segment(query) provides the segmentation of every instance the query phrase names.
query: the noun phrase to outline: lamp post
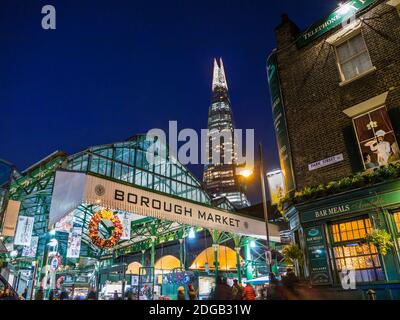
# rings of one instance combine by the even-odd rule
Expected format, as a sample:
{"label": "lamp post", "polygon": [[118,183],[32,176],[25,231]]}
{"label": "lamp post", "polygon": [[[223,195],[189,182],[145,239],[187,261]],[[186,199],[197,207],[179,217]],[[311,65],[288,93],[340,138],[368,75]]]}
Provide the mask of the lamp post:
{"label": "lamp post", "polygon": [[[262,149],[262,145],[263,144],[259,143],[258,154],[259,152],[259,170],[262,198],[263,212],[264,216],[266,231],[267,252],[266,261],[267,259],[269,273],[272,273],[272,267],[270,259],[270,243],[268,220],[269,222],[268,214],[268,210],[266,196],[265,175],[263,162]],[[253,173],[254,172],[250,169],[248,168],[244,168],[238,173],[245,178],[246,178],[250,177]]]}
{"label": "lamp post", "polygon": [[263,144],[259,143],[259,157],[260,165],[259,163],[260,173],[260,179],[262,194],[263,211],[266,229],[267,251],[267,255],[266,260],[268,260],[269,273],[272,274],[272,266],[270,256],[270,242],[269,231],[269,227],[268,220],[269,222],[268,214],[268,210],[266,196],[265,178],[264,177],[265,173],[264,172],[263,162],[262,151],[262,145]]}

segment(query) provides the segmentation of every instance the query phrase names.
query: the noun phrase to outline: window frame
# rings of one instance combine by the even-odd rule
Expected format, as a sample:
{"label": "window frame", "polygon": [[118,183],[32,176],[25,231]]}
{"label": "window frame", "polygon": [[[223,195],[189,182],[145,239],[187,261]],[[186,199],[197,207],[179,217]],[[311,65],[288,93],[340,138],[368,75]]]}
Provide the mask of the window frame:
{"label": "window frame", "polygon": [[[355,256],[341,258],[336,257],[335,252],[335,248],[342,248],[349,244],[356,243],[363,243],[363,238],[349,240],[339,241],[334,241],[333,225],[337,225],[339,229],[341,224],[362,220],[367,232],[367,227],[365,223],[366,218],[370,220],[371,227],[373,228],[373,223],[371,218],[367,213],[366,215],[358,216],[350,218],[339,220],[334,220],[327,223],[327,227],[330,243],[330,252],[331,264],[335,272],[335,278],[339,279],[340,270],[338,268],[338,259],[352,259],[357,257],[361,257],[368,256],[372,257],[376,255],[380,265],[376,266],[374,260],[372,259],[373,268],[361,269],[355,269],[360,271],[365,270],[373,270],[376,279],[372,281],[368,281],[358,282],[359,283],[367,283],[380,282],[385,280],[378,279],[379,269],[383,272],[383,268],[380,253],[375,246],[376,254],[373,253],[371,248],[372,244],[369,245],[371,252],[368,254],[362,254]],[[341,252],[344,252],[343,248]],[[340,235],[340,229],[339,232]]]}
{"label": "window frame", "polygon": [[[361,148],[361,143],[358,136],[357,131],[356,125],[355,124],[355,120],[366,115],[374,112],[382,108],[385,108],[387,114],[392,128],[392,131],[388,132],[387,134],[392,132],[395,136],[397,138],[394,130],[392,122],[389,116],[386,104],[382,104],[377,107],[374,108],[364,112],[358,115],[351,118],[353,127],[354,133],[356,137],[360,156],[364,170],[365,171],[367,170],[363,157],[363,152]],[[396,138],[396,141],[397,143],[397,139]],[[375,131],[374,134],[375,136]]]}
{"label": "window frame", "polygon": [[[400,250],[400,209],[395,209],[397,210],[392,210],[390,213],[393,224],[393,229],[394,233],[393,235],[395,238],[395,242]],[[399,225],[397,225],[397,223],[395,215],[399,215]]]}
{"label": "window frame", "polygon": [[[364,35],[361,29],[356,30],[358,31],[353,32],[346,37],[337,42],[333,44],[336,58],[336,63],[340,76],[341,80],[340,85],[342,86],[346,84],[354,81],[376,70],[376,68],[373,63],[369,49],[365,40]],[[342,69],[343,64],[350,61],[354,59],[365,52],[367,53],[371,63],[372,67],[364,72],[357,75],[350,79],[346,79],[344,73]],[[356,54],[349,59],[341,63],[338,51],[338,47],[350,41],[361,34],[361,36],[363,41],[365,45],[366,50]]]}

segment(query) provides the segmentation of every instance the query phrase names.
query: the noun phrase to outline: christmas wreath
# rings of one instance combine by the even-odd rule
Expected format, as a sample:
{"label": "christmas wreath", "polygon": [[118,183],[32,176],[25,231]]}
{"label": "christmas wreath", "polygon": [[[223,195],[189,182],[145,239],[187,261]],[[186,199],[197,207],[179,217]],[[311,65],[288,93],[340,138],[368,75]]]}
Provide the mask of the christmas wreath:
{"label": "christmas wreath", "polygon": [[[115,215],[112,211],[108,210],[100,210],[95,213],[92,217],[89,224],[89,236],[91,239],[92,243],[101,248],[110,248],[115,246],[118,242],[122,235],[123,230],[122,225],[117,215]],[[107,220],[111,221],[114,227],[110,237],[107,239],[103,239],[99,234],[99,224],[101,220]]]}

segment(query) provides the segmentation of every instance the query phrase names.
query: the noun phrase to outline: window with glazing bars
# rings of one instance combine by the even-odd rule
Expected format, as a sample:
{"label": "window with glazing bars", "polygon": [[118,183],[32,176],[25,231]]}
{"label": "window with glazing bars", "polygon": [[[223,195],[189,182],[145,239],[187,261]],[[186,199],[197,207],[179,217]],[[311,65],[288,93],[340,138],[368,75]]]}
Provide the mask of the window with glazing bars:
{"label": "window with glazing bars", "polygon": [[372,232],[372,226],[369,218],[364,218],[355,220],[338,223],[331,225],[331,232],[333,240],[333,250],[337,271],[340,272],[344,269],[351,270],[355,270],[356,282],[367,282],[383,280],[384,276],[376,247],[363,241],[368,233]]}
{"label": "window with glazing bars", "polygon": [[361,32],[352,38],[337,46],[336,45],[336,50],[338,59],[338,63],[342,79],[342,81],[350,80],[368,71],[373,68],[372,62],[364,39]]}

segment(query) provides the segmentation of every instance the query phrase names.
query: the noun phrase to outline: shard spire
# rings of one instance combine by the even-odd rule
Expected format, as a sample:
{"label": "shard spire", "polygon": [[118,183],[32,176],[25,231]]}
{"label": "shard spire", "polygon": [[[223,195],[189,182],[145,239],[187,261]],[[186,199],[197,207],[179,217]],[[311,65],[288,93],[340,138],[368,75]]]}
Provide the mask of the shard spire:
{"label": "shard spire", "polygon": [[213,81],[212,86],[212,90],[213,90],[217,87],[221,87],[227,89],[228,89],[225,73],[223,63],[222,58],[219,59],[219,66],[217,61],[214,57]]}

